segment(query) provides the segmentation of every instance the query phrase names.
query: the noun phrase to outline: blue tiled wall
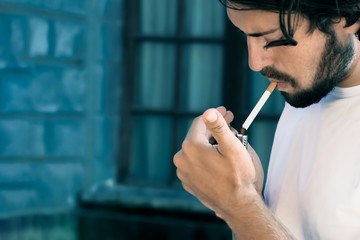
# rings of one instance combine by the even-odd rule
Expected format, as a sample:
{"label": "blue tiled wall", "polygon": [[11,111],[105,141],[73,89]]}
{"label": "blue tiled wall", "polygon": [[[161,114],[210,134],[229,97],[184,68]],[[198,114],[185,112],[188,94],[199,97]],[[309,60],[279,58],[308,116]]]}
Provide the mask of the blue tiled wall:
{"label": "blue tiled wall", "polygon": [[119,118],[121,89],[122,16],[123,0],[0,0],[0,217],[31,213],[55,211],[74,207],[76,194],[81,190],[99,182],[114,178],[114,165],[117,148],[117,134],[120,124]]}

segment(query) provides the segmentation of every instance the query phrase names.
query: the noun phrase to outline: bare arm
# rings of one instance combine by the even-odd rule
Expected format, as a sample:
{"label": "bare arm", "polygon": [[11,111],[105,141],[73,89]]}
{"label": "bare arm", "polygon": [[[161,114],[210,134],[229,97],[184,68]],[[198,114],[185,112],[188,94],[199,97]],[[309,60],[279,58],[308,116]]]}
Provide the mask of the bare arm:
{"label": "bare arm", "polygon": [[[183,144],[182,150],[177,153],[174,158],[174,163],[177,168],[177,175],[182,182],[185,189],[196,197],[206,206],[226,221],[229,226],[240,239],[292,239],[291,235],[285,229],[275,218],[267,208],[261,197],[256,190],[256,171],[251,157],[244,147],[238,140],[231,131],[228,126],[229,121],[224,119],[226,113],[212,109],[207,111],[200,117],[195,119]],[[219,145],[212,145],[208,142],[212,135]]]}
{"label": "bare arm", "polygon": [[247,201],[240,201],[241,203],[234,207],[234,212],[229,212],[223,216],[225,220],[236,236],[240,237],[236,239],[256,239],[271,240],[269,239],[283,240],[294,239],[291,235],[286,229],[272,214],[266,206],[259,195],[255,192],[246,197]]}

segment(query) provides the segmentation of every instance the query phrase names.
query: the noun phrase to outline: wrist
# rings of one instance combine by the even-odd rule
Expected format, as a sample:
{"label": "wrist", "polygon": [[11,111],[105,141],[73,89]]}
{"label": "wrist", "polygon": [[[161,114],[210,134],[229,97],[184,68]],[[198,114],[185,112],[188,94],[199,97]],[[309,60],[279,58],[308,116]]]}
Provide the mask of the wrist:
{"label": "wrist", "polygon": [[233,194],[233,196],[223,207],[218,213],[222,216],[223,219],[230,218],[230,219],[234,217],[239,218],[239,212],[241,217],[242,213],[246,212],[251,207],[255,204],[257,205],[259,201],[263,202],[263,199],[261,194],[260,196],[254,185],[249,185],[248,187],[244,187],[240,190]]}

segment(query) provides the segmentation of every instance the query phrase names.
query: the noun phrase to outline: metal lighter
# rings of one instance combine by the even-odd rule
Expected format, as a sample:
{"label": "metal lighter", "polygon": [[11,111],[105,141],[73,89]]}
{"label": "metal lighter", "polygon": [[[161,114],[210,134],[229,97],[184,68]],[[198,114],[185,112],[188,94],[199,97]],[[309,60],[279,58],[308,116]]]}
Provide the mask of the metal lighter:
{"label": "metal lighter", "polygon": [[247,150],[248,147],[248,135],[243,134],[241,133],[237,133],[236,136],[244,146]]}

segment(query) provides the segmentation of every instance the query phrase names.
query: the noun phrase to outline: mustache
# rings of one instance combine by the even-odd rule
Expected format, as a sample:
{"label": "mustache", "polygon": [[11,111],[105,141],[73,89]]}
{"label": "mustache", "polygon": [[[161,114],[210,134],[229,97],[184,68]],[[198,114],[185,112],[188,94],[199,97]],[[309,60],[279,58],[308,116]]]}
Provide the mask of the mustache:
{"label": "mustache", "polygon": [[268,78],[272,78],[277,80],[289,83],[295,88],[298,85],[295,79],[289,75],[285,73],[279,71],[272,67],[265,67],[260,71],[261,75],[262,75]]}

